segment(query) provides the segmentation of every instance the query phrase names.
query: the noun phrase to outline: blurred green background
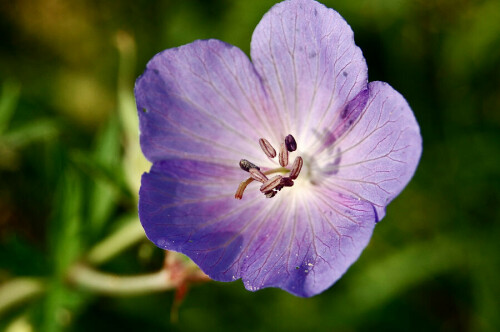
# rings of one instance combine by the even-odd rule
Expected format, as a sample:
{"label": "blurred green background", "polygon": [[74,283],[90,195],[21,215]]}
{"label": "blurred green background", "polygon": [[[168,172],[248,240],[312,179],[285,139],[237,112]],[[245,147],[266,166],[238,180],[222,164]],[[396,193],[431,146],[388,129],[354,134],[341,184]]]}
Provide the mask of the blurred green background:
{"label": "blurred green background", "polygon": [[174,291],[152,292],[140,295],[112,295],[85,285],[73,274],[82,261],[101,273],[128,275],[158,271],[163,263],[163,252],[146,241],[138,224],[136,207],[140,174],[149,168],[138,149],[138,132],[133,95],[134,80],[143,70],[148,60],[159,51],[198,39],[217,38],[238,46],[248,54],[252,30],[275,1],[258,0],[112,1],[17,0],[0,2],[0,330],[13,331],[277,331],[309,330],[320,331],[500,331],[500,1],[438,0],[340,0],[323,2],[344,16],[355,32],[355,40],[363,51],[369,66],[369,79],[388,82],[406,97],[420,123],[425,149],[414,180],[391,205],[362,256],[338,283],[322,294],[309,299],[296,298],[280,290],[268,289],[253,293],[246,291],[240,281],[228,283],[209,282],[191,286],[182,304],[174,301]]}

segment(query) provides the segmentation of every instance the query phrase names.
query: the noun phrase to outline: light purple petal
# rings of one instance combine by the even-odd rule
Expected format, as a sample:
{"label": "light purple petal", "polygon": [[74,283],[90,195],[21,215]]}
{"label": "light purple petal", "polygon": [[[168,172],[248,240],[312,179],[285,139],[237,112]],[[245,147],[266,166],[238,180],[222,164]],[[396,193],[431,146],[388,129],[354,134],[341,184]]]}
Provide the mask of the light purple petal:
{"label": "light purple petal", "polygon": [[373,203],[377,210],[379,220],[383,218],[387,204],[399,194],[407,184],[415,172],[422,150],[422,142],[418,125],[412,111],[404,98],[388,84],[383,82],[371,82],[366,91],[361,93],[352,103],[357,106],[352,112],[361,114],[352,118],[346,117],[348,125],[344,135],[334,142],[330,149],[331,153],[322,153],[323,161],[338,159],[338,165],[334,165],[335,172],[328,179],[327,184],[340,191]]}
{"label": "light purple petal", "polygon": [[350,265],[355,262],[369,241],[375,224],[375,210],[370,203],[363,201],[328,190],[318,190],[309,197],[298,197],[286,192],[280,193],[282,205],[274,211],[276,218],[272,223],[265,224],[258,237],[249,244],[239,256],[244,260],[239,262],[245,287],[251,291],[266,287],[278,287],[298,296],[308,297],[320,293],[329,287],[342,276]]}
{"label": "light purple petal", "polygon": [[367,67],[361,51],[354,43],[352,30],[343,18],[336,12],[315,1],[309,0],[290,0],[275,5],[263,18],[254,31],[251,46],[251,56],[257,70],[264,79],[273,106],[279,117],[279,123],[275,126],[280,129],[282,136],[293,132],[300,144],[307,143],[310,136],[309,128],[331,128],[338,117],[341,109],[363,89],[367,86]]}
{"label": "light purple petal", "polygon": [[234,168],[211,163],[189,160],[168,160],[154,163],[150,172],[143,175],[139,202],[139,213],[141,222],[149,239],[161,248],[185,253],[190,257],[212,278],[222,281],[229,281],[239,277],[238,272],[229,268],[241,248],[244,237],[242,232],[256,222],[255,218],[266,211],[260,205],[265,199],[258,189],[257,183],[250,184],[244,200],[235,200],[234,194],[239,183],[244,177],[241,170]]}
{"label": "light purple petal", "polygon": [[267,106],[262,84],[251,63],[244,53],[237,48],[217,40],[200,40],[178,48],[169,49],[158,54],[149,62],[144,73],[136,82],[135,93],[140,121],[141,145],[144,154],[151,161],[178,158],[219,162],[224,164],[237,163],[243,156],[249,159],[259,157],[258,139],[270,131],[265,116]]}
{"label": "light purple petal", "polygon": [[170,160],[155,163],[150,173],[143,174],[139,206],[140,218],[148,238],[161,248],[187,253],[213,280],[228,281],[242,278],[246,288],[253,291],[266,287],[278,287],[300,296],[311,296],[319,293],[334,283],[358,257],[370,238],[375,221],[375,212],[371,204],[324,188],[317,190],[309,195],[295,191],[283,191],[273,199],[267,199],[259,192],[257,183],[250,184],[242,201],[232,198],[241,174],[232,168],[198,161]]}

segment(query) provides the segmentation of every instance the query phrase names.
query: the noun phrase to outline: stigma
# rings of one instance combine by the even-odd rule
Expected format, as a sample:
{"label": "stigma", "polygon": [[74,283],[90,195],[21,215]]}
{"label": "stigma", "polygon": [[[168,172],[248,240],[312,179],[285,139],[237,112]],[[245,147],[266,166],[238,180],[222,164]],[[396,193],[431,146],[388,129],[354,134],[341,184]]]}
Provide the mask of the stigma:
{"label": "stigma", "polygon": [[[299,156],[295,157],[294,162],[289,166],[290,153],[297,149],[297,144],[293,135],[287,135],[284,140],[280,144],[278,154],[274,148],[268,140],[264,138],[259,139],[259,144],[263,152],[269,159],[273,159],[278,155],[278,162],[281,167],[262,171],[260,167],[244,158],[239,161],[239,165],[241,169],[249,173],[249,178],[240,183],[235,194],[235,199],[242,199],[245,189],[251,182],[256,181],[262,183],[260,191],[265,197],[270,198],[274,197],[280,191],[285,187],[292,187],[299,175],[303,165],[303,159]],[[269,178],[268,175],[277,174]]]}

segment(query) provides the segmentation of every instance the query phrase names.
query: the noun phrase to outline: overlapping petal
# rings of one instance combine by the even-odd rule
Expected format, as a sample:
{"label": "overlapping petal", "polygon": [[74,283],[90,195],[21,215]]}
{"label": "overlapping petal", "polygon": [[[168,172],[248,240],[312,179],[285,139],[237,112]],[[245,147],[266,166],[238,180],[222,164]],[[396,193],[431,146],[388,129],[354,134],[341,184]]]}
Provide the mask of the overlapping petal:
{"label": "overlapping petal", "polygon": [[[245,194],[247,201],[238,201],[234,199],[235,186],[241,179],[241,170],[217,164],[183,159],[172,159],[154,163],[150,172],[143,175],[140,193],[139,212],[141,222],[149,239],[159,247],[184,253],[191,257],[212,278],[222,281],[230,281],[239,272],[229,269],[245,240],[245,231],[255,223],[254,217],[259,210],[264,197],[257,197],[258,189]],[[257,214],[265,213],[267,208]]]}
{"label": "overlapping petal", "polygon": [[136,100],[139,113],[142,151],[151,162],[167,159],[180,158],[195,160],[213,161],[228,164],[240,159],[242,155],[252,158],[259,158],[258,147],[255,143],[267,129],[268,123],[264,118],[267,106],[266,97],[260,80],[247,56],[237,48],[217,40],[202,40],[177,48],[169,49],[158,54],[149,62],[144,73],[137,81],[135,89]]}
{"label": "overlapping petal", "polygon": [[308,128],[331,127],[334,123],[340,110],[363,89],[367,86],[367,66],[361,51],[354,43],[353,32],[345,20],[336,12],[315,1],[305,0],[291,0],[277,4],[265,15],[254,31],[251,46],[251,56],[257,70],[264,79],[264,83],[269,92],[271,102],[280,119],[282,135],[293,133],[302,144],[309,145],[311,137]]}
{"label": "overlapping petal", "polygon": [[418,124],[409,106],[404,98],[388,84],[383,82],[370,82],[367,90],[359,95],[352,103],[354,107],[341,115],[341,124],[337,125],[339,135],[330,148],[332,154],[325,153],[324,157],[330,160],[338,159],[338,165],[334,165],[335,175],[328,178],[328,184],[342,192],[346,192],[359,198],[370,202],[376,207],[379,220],[383,218],[387,204],[399,194],[411,179],[417,167],[422,151],[422,142]]}
{"label": "overlapping petal", "polygon": [[344,274],[347,269],[359,256],[369,241],[375,222],[375,211],[370,203],[348,196],[325,190],[314,192],[310,198],[299,198],[283,192],[282,203],[293,204],[294,209],[277,210],[280,218],[264,225],[258,240],[252,242],[240,255],[244,260],[238,261],[246,289],[255,290],[265,287],[279,287],[293,294],[307,297],[320,293],[329,287]]}

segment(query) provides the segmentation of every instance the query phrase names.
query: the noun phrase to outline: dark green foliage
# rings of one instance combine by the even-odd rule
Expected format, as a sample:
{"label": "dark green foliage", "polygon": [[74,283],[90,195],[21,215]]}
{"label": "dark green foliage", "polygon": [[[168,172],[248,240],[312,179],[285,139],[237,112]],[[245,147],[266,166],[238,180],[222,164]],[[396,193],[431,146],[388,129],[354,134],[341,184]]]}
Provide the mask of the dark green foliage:
{"label": "dark green foliage", "polygon": [[[39,277],[46,281],[44,295],[0,313],[0,330],[24,314],[36,331],[282,331],[492,331],[500,329],[499,306],[500,244],[500,26],[498,1],[404,1],[340,0],[323,2],[341,13],[349,22],[368,63],[370,79],[388,82],[406,97],[420,123],[424,144],[423,156],[416,175],[404,192],[388,208],[386,219],[379,223],[367,250],[340,281],[324,293],[310,299],[296,298],[280,290],[268,289],[251,294],[239,283],[208,283],[192,287],[179,311],[179,323],[170,323],[173,292],[122,298],[96,295],[69,284],[66,278],[67,269],[118,227],[117,221],[136,213],[136,193],[130,177],[131,155],[138,155],[133,97],[133,77],[140,75],[148,60],[157,52],[199,39],[218,38],[249,52],[251,34],[256,24],[275,1],[258,0],[122,1],[33,1],[5,2],[0,5],[0,271],[0,283],[19,277]],[[154,270],[162,265],[163,253],[144,241],[102,266],[107,272],[136,274]]]}

